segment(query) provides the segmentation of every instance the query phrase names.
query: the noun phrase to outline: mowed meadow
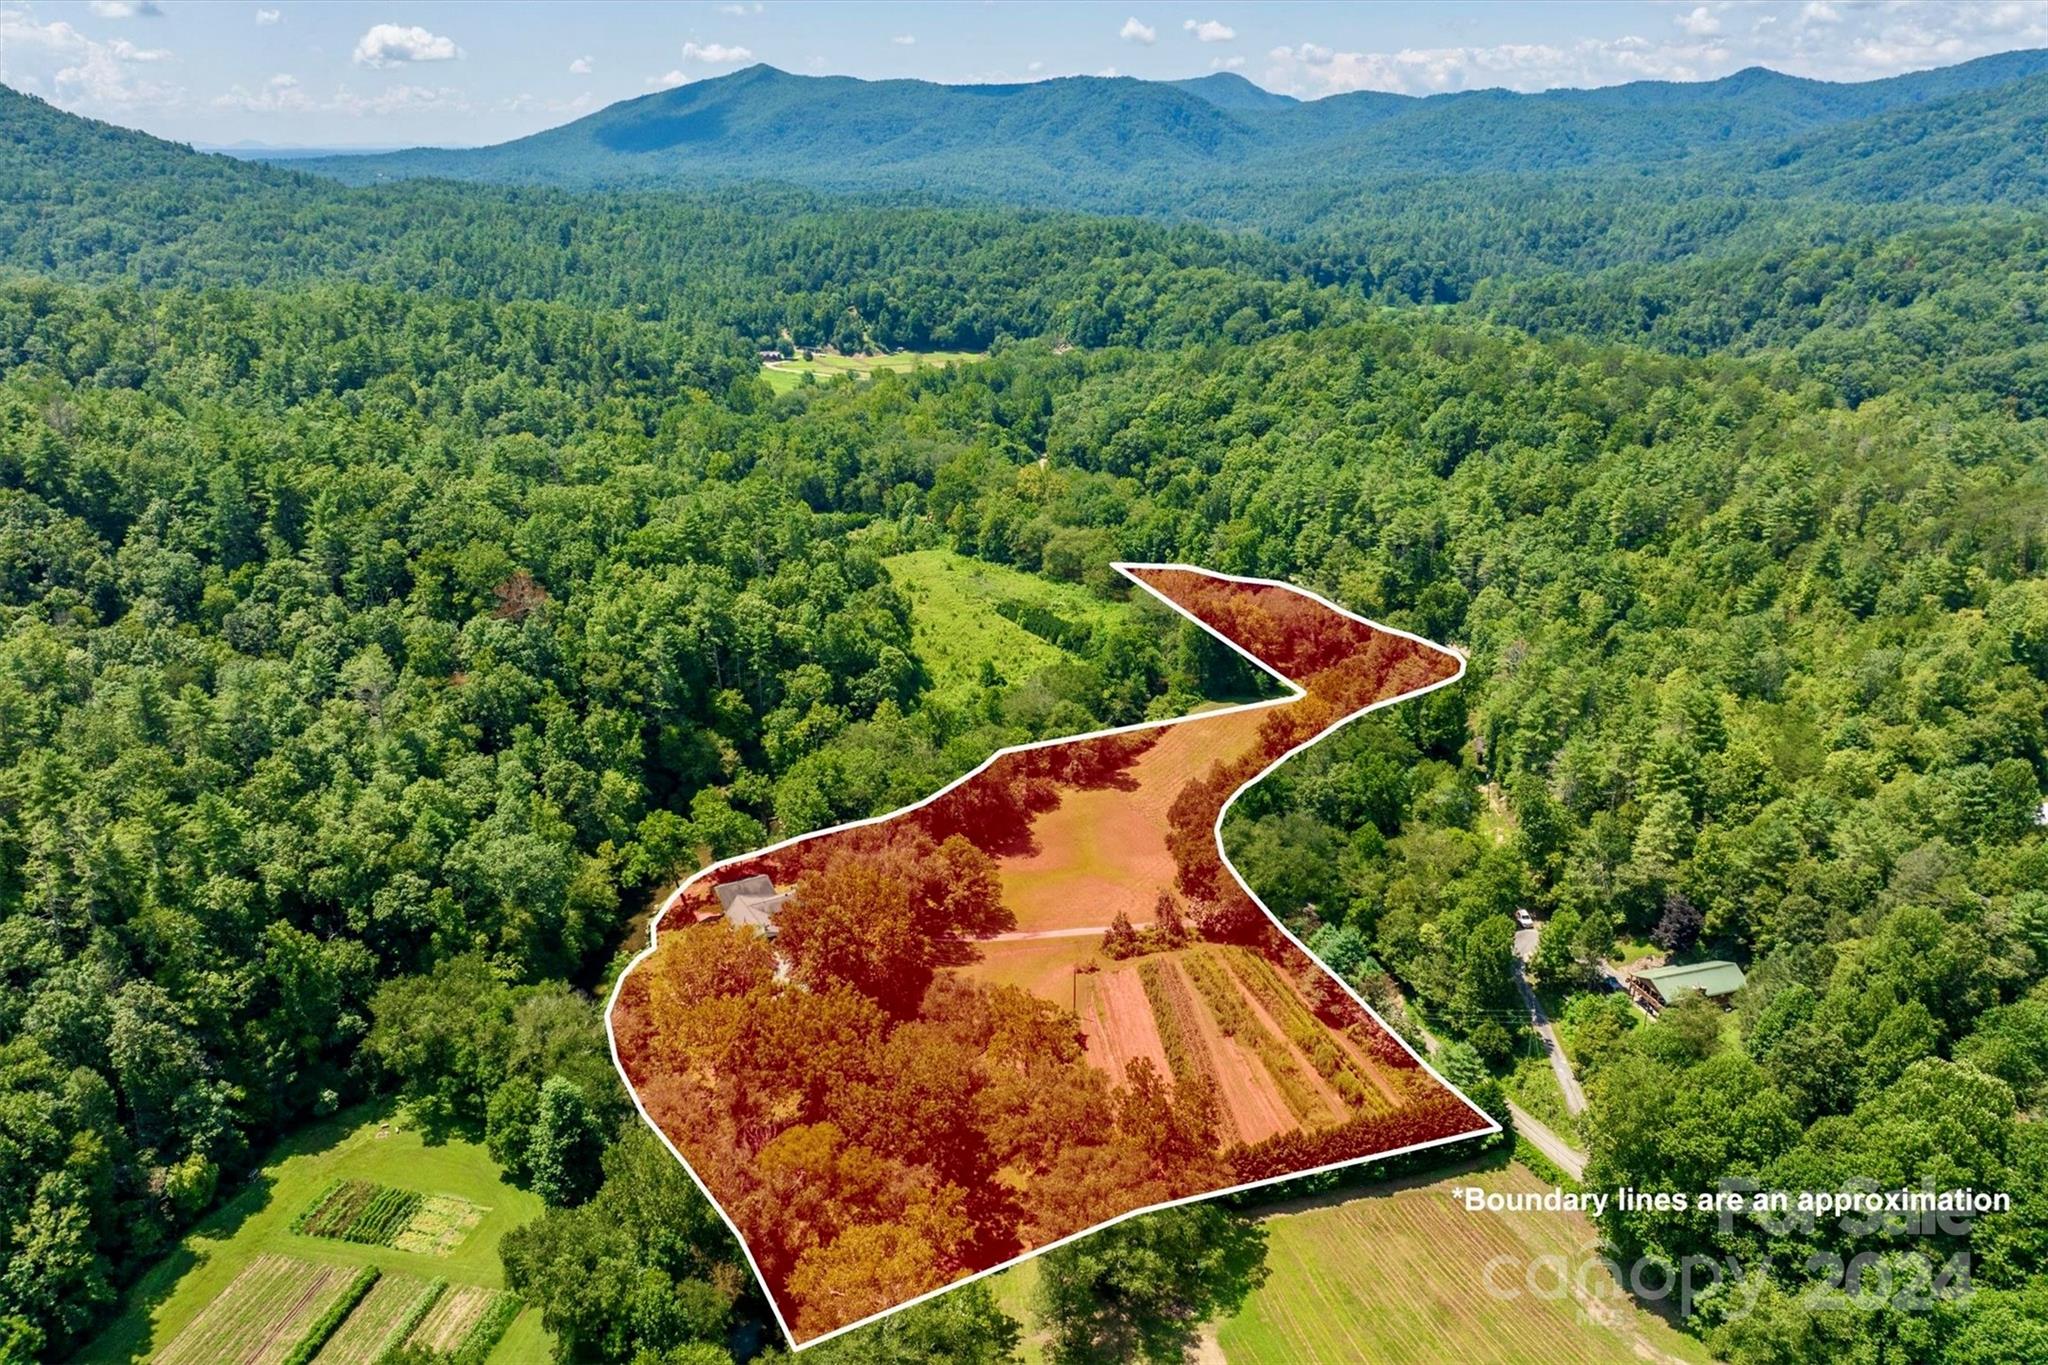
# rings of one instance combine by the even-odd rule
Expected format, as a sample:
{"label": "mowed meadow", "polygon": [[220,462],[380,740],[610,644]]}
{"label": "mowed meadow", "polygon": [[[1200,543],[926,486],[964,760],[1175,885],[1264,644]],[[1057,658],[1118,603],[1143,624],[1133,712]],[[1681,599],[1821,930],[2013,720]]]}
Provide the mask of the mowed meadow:
{"label": "mowed meadow", "polygon": [[[1524,1167],[1497,1153],[1479,1163],[1459,1162],[1438,1172],[1380,1186],[1246,1208],[1265,1233],[1267,1277],[1236,1313],[1205,1325],[1196,1359],[1204,1365],[1498,1365],[1707,1365],[1713,1358],[1701,1345],[1623,1295],[1606,1270],[1591,1263],[1600,1253],[1598,1230],[1579,1213],[1469,1214],[1452,1200],[1451,1190],[1471,1185],[1494,1191],[1538,1191],[1547,1187]],[[993,1277],[995,1299],[1014,1317],[1029,1322],[1042,1268],[1032,1260]],[[1045,1365],[1046,1333],[1029,1331],[1019,1345],[1023,1365]],[[1554,1287],[1559,1266],[1571,1280],[1560,1294]]]}
{"label": "mowed meadow", "polygon": [[305,1357],[309,1331],[319,1338],[310,1360],[321,1365],[372,1365],[392,1347],[406,1342],[497,1365],[547,1360],[553,1350],[535,1312],[506,1292],[498,1245],[506,1233],[540,1213],[541,1199],[506,1183],[482,1145],[457,1139],[431,1143],[390,1109],[372,1106],[314,1125],[280,1145],[249,1186],[201,1224],[130,1290],[114,1323],[76,1358],[93,1365],[153,1360],[182,1365],[231,1360],[248,1365],[275,1365]]}
{"label": "mowed meadow", "polygon": [[1389,1365],[1684,1365],[1713,1359],[1703,1348],[1630,1300],[1598,1261],[1601,1251],[1598,1231],[1583,1215],[1560,1213],[1469,1213],[1450,1196],[1454,1188],[1471,1185],[1502,1192],[1538,1192],[1549,1187],[1521,1165],[1495,1162],[1485,1167],[1336,1200],[1277,1207],[1266,1215],[1268,1278],[1240,1313],[1219,1325],[1216,1336],[1227,1365],[1317,1365],[1364,1361]]}
{"label": "mowed meadow", "polygon": [[864,382],[880,372],[906,373],[923,366],[940,367],[985,359],[981,353],[950,351],[903,351],[884,353],[841,354],[814,350],[808,359],[800,357],[785,360],[764,362],[761,371],[764,381],[777,393],[786,392],[801,385],[808,377],[821,384],[842,377]]}

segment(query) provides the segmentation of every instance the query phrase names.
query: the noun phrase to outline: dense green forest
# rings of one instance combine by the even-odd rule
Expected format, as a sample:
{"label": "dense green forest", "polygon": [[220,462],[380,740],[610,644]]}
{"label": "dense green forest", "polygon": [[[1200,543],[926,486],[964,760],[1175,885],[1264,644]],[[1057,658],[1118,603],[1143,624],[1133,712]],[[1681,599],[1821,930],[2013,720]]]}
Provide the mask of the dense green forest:
{"label": "dense green forest", "polygon": [[[1522,167],[1417,180],[1384,204],[1348,186],[1272,232],[951,203],[880,203],[761,185],[719,194],[409,183],[363,189],[196,153],[0,96],[0,728],[0,1358],[57,1358],[91,1335],[124,1287],[304,1119],[395,1090],[425,1123],[478,1136],[552,1211],[505,1241],[506,1269],[572,1360],[719,1361],[767,1342],[767,1309],[717,1216],[629,1113],[594,1004],[651,900],[702,859],[911,801],[1008,742],[1142,718],[1242,681],[1192,630],[1154,619],[1069,642],[1067,665],[939,698],[884,558],[936,547],[1115,594],[1111,559],[1178,560],[1289,580],[1471,654],[1467,681],[1349,730],[1246,795],[1226,836],[1265,897],[1392,1015],[1444,1034],[1452,1073],[1481,1090],[1516,1052],[1511,912],[1548,914],[1544,959],[1590,1092],[1591,1183],[1695,1191],[1728,1174],[1775,1186],[1969,1184],[2016,1198],[1967,1237],[1803,1234],[1617,1212],[1604,1230],[1626,1255],[1734,1257],[1765,1275],[1754,1301],[1710,1294],[1688,1325],[1728,1359],[1985,1362],[2048,1353],[2048,984],[2048,462],[2040,222],[2023,174],[1841,188],[1910,144],[1980,168],[2033,106],[1980,91],[2031,72],[2023,55],[1821,113],[1827,96],[1740,78],[1711,99],[1772,98],[1754,133],[1805,149],[1705,195],[1693,164],[1648,179]],[[1044,1319],[1063,1362],[1171,1346],[1243,1269],[1166,1311],[1160,1286],[1203,1245],[1253,1257],[1231,1215],[1201,1208],[1134,1224],[1050,1256]],[[1590,988],[1593,963],[1622,939],[1734,957],[1751,981],[1733,1015],[1687,1005],[1645,1025]],[[1018,1325],[978,1286],[821,1349],[826,1359],[1013,1360]],[[799,344],[993,350],[981,364],[770,391],[753,351],[785,337]],[[1816,1252],[1896,1266],[1969,1252],[1975,1292],[1826,1312]],[[1637,95],[1548,105],[1655,141],[1657,99]],[[1675,138],[1710,94],[1673,88]],[[1216,89],[1175,93],[1243,123]],[[1360,100],[1351,118],[1415,118]]]}

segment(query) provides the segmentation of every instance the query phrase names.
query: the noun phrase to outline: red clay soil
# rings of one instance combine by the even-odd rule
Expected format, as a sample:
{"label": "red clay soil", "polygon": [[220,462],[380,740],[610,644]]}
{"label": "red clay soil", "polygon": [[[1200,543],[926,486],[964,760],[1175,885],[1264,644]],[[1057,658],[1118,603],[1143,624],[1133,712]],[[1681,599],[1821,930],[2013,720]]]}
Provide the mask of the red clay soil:
{"label": "red clay soil", "polygon": [[[643,1113],[690,1166],[740,1232],[793,1342],[813,1340],[1068,1235],[1147,1206],[1488,1131],[1492,1124],[1432,1075],[1349,994],[1314,990],[1322,1026],[1345,1034],[1390,1105],[1305,1132],[1263,1080],[1259,1059],[1227,1039],[1210,1039],[1222,1095],[1174,1085],[1136,973],[1117,969],[1088,978],[1083,1020],[1070,1013],[1072,979],[1037,994],[948,965],[972,961],[973,943],[933,937],[925,962],[940,962],[923,1005],[863,1006],[857,976],[834,976],[834,965],[903,949],[900,938],[832,944],[821,930],[782,939],[782,970],[759,941],[717,925],[713,886],[759,873],[816,916],[853,902],[805,900],[805,885],[846,886],[843,869],[966,844],[977,851],[997,916],[1027,931],[1107,924],[1119,910],[1142,925],[1170,887],[1202,938],[1252,948],[1298,986],[1327,972],[1286,938],[1222,861],[1215,833],[1225,802],[1266,767],[1366,708],[1448,681],[1460,665],[1449,651],[1359,621],[1298,590],[1187,569],[1127,567],[1128,576],[1296,684],[1302,696],[1006,753],[925,803],[864,825],[826,831],[701,872],[685,883],[655,920],[659,943],[622,974],[608,1017],[616,1060]],[[859,938],[866,919],[841,914],[837,932]]]}

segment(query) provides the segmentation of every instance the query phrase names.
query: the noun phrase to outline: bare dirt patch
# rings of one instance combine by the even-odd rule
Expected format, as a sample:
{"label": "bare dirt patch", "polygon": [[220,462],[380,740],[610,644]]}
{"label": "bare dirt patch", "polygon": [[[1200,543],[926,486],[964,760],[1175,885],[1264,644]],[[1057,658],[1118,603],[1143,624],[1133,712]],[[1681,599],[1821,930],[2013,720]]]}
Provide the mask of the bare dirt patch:
{"label": "bare dirt patch", "polygon": [[1130,1062],[1140,1057],[1149,1061],[1163,1080],[1173,1077],[1150,1005],[1136,972],[1127,968],[1100,972],[1081,978],[1081,1017],[1089,1060],[1109,1071],[1113,1078],[1123,1080]]}

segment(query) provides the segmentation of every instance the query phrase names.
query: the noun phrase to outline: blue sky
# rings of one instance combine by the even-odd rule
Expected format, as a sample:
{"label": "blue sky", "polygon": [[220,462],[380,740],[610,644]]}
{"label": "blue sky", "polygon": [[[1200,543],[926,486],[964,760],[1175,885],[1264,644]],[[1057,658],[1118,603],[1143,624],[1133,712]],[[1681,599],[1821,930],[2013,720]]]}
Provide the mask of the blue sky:
{"label": "blue sky", "polygon": [[1526,90],[1648,79],[1705,80],[1754,64],[1834,80],[1868,79],[2048,42],[2048,0],[1928,4],[1793,0],[1777,3],[1574,3],[1393,5],[1118,3],[796,3],[786,0],[674,3],[296,3],[292,0],[0,0],[0,82],[38,93],[62,107],[185,141],[329,146],[472,145],[523,135],[632,96],[766,62],[793,72],[979,83],[1105,73],[1163,79],[1231,69],[1267,87],[1307,98],[1365,88],[1420,94],[1492,86]]}

